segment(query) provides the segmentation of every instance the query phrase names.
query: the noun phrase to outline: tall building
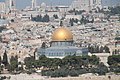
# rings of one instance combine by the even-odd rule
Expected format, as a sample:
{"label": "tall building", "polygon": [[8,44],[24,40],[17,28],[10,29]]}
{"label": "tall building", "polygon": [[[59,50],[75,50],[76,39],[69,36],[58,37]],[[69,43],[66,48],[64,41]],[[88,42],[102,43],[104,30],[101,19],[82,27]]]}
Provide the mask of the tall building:
{"label": "tall building", "polygon": [[32,9],[35,9],[37,5],[36,4],[36,0],[32,0],[31,2],[32,4]]}
{"label": "tall building", "polygon": [[101,8],[102,6],[102,0],[74,0],[70,6],[70,9],[83,10],[89,11],[93,9],[98,7]]}
{"label": "tall building", "polygon": [[38,54],[41,55],[45,55],[46,57],[53,58],[64,58],[65,56],[74,55],[78,56],[83,55],[88,55],[88,49],[86,48],[81,47],[81,48],[76,47],[74,44],[72,32],[68,29],[63,27],[56,29],[52,36],[52,41],[50,43],[51,46],[48,48],[42,48],[38,49]]}
{"label": "tall building", "polygon": [[0,2],[0,13],[3,12],[5,12],[5,2]]}
{"label": "tall building", "polygon": [[89,10],[89,1],[87,0],[74,0],[71,5],[70,7],[71,9],[82,10]]}
{"label": "tall building", "polygon": [[12,10],[15,10],[16,6],[16,0],[5,0],[6,9],[6,13],[7,13]]}
{"label": "tall building", "polygon": [[16,1],[15,0],[11,0],[10,7],[11,5],[11,10],[14,10],[16,6]]}
{"label": "tall building", "polygon": [[93,0],[93,6],[94,4],[93,8],[95,8],[99,7],[101,10],[102,6],[102,0]]}

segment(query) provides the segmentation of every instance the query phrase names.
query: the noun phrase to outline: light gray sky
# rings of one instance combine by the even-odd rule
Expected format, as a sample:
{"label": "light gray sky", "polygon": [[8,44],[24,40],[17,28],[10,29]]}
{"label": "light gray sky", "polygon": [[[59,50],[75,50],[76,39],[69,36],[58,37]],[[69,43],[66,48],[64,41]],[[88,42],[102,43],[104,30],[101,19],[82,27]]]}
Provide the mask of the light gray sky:
{"label": "light gray sky", "polygon": [[[58,4],[63,5],[70,5],[73,0],[37,0],[37,5],[39,5],[43,2],[44,2],[48,5],[60,5]],[[31,6],[31,0],[16,0],[16,4],[18,9],[21,9],[26,7],[27,6]],[[107,5],[120,4],[120,0],[102,0],[103,4],[103,5]],[[4,0],[0,0],[1,1],[6,1]]]}

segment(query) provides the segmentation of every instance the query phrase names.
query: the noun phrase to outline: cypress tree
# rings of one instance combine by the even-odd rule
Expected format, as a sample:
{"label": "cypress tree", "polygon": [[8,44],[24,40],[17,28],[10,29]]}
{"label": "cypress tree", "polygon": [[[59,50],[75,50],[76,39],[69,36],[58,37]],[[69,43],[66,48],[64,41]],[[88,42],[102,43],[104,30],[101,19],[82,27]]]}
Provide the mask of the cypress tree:
{"label": "cypress tree", "polygon": [[60,26],[63,26],[63,22],[61,20],[60,22]]}
{"label": "cypress tree", "polygon": [[0,57],[0,67],[2,62],[1,59],[1,55]]}
{"label": "cypress tree", "polygon": [[5,66],[5,68],[8,64],[8,59],[6,51],[6,49],[3,56],[3,61],[2,62]]}

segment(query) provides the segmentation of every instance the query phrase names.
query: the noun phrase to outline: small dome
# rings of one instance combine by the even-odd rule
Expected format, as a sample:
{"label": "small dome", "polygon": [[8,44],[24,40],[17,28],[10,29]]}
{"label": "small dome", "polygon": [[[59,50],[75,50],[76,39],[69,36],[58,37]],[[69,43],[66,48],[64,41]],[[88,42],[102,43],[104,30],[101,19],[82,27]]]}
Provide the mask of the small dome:
{"label": "small dome", "polygon": [[52,41],[73,41],[73,37],[72,33],[69,29],[65,28],[61,27],[63,28],[60,28],[56,29],[52,36]]}
{"label": "small dome", "polygon": [[41,3],[41,7],[46,7],[46,5],[43,1],[43,3]]}

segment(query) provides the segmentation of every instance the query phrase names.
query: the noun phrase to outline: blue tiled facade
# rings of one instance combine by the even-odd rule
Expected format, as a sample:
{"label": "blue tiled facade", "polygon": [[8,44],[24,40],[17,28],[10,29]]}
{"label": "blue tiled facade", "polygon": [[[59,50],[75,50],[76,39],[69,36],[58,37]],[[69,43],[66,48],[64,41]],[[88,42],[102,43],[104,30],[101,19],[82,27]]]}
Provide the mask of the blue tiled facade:
{"label": "blue tiled facade", "polygon": [[88,49],[86,48],[79,48],[74,46],[72,41],[69,41],[65,42],[67,41],[64,41],[60,42],[52,42],[51,47],[43,49],[42,48],[38,49],[38,55],[44,55],[50,58],[64,58],[65,56],[74,55],[78,56],[83,55],[87,55],[88,53]]}

